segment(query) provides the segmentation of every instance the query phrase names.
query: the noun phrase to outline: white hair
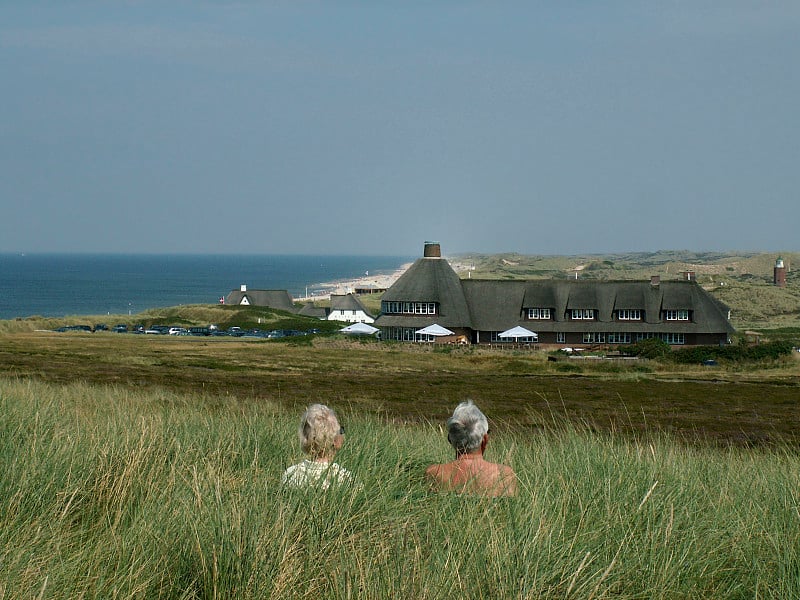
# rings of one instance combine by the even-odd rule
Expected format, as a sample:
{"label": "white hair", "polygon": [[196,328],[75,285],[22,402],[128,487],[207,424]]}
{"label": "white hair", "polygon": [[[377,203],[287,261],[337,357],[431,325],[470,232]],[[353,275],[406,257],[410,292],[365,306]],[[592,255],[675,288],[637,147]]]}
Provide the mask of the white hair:
{"label": "white hair", "polygon": [[334,439],[340,432],[340,424],[333,410],[322,404],[311,404],[303,414],[298,431],[300,443],[304,452],[315,458],[325,456],[334,450]]}
{"label": "white hair", "polygon": [[448,440],[457,452],[467,452],[477,450],[481,445],[484,436],[489,430],[487,418],[470,399],[459,404],[455,409],[452,416],[447,420]]}

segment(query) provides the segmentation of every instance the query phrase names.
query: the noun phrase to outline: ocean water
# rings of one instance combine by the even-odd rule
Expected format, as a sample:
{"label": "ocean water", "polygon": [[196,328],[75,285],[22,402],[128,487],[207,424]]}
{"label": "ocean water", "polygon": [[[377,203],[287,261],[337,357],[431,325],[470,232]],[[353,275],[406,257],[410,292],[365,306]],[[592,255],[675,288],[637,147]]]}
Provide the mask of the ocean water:
{"label": "ocean water", "polygon": [[251,289],[286,289],[296,298],[322,290],[321,283],[351,280],[361,276],[391,273],[414,258],[393,256],[202,255],[0,254],[0,319],[4,320],[35,315],[46,316],[122,314],[134,314],[150,308],[188,304],[213,304],[244,283]]}

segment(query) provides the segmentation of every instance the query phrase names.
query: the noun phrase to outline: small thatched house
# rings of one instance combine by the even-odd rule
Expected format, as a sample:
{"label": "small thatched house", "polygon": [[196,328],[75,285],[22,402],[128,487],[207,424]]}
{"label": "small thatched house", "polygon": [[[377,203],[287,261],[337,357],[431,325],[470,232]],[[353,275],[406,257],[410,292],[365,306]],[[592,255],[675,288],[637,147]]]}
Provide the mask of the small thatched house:
{"label": "small thatched house", "polygon": [[373,323],[375,320],[374,316],[367,310],[356,295],[352,294],[332,294],[330,297],[331,306],[327,318],[329,320],[342,321],[352,323]]}
{"label": "small thatched house", "polygon": [[232,290],[225,299],[225,304],[232,305],[255,306],[260,306],[293,312],[297,312],[297,308],[295,305],[292,297],[287,290],[248,290],[246,285],[242,285],[240,290]]}

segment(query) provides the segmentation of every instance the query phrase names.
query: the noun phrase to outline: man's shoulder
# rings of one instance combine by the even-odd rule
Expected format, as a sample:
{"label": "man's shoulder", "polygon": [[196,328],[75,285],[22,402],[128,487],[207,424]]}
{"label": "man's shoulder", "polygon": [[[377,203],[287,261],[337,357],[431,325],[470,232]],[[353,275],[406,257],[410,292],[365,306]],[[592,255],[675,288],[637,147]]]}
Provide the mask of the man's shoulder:
{"label": "man's shoulder", "polygon": [[443,470],[447,468],[448,464],[432,464],[425,469],[425,474],[431,476],[435,476],[439,474]]}

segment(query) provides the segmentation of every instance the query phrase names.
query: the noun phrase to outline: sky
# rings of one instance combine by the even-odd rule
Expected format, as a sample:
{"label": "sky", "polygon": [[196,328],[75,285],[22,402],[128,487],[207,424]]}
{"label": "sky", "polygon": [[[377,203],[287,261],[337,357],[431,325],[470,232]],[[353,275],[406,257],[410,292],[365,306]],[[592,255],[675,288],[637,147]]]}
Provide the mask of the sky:
{"label": "sky", "polygon": [[52,252],[421,255],[424,241],[439,241],[444,255],[465,252],[541,254],[644,252],[671,249],[797,251],[800,219],[800,3],[794,1],[526,2],[420,1],[75,1],[1,0],[0,21],[0,252]]}

